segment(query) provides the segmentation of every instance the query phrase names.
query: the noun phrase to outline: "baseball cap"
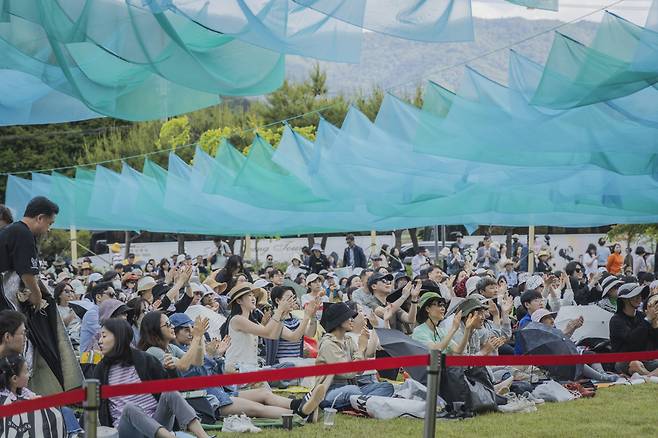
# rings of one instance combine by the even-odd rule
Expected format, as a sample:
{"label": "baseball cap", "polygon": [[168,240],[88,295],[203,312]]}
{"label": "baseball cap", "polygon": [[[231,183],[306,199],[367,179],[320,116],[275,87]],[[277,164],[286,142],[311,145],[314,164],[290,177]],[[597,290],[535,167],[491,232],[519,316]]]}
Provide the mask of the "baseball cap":
{"label": "baseball cap", "polygon": [[376,272],[368,278],[368,286],[370,287],[378,282],[382,280],[388,280],[392,282],[394,279],[393,275],[389,273],[388,274],[384,274],[379,272]]}
{"label": "baseball cap", "polygon": [[193,320],[189,316],[184,313],[173,313],[169,318],[170,323],[174,328],[185,327],[192,327],[194,324]]}

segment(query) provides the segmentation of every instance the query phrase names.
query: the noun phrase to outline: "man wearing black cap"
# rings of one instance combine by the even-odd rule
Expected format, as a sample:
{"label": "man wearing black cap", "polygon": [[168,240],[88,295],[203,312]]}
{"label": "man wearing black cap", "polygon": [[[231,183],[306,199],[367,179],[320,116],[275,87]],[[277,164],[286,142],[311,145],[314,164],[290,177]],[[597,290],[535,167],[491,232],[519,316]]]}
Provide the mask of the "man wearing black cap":
{"label": "man wearing black cap", "polygon": [[[617,311],[612,317],[609,324],[610,336],[610,341],[613,352],[633,352],[651,350],[658,348],[658,299],[650,299],[647,303],[646,314],[638,310],[642,302],[642,295],[649,286],[642,286],[637,283],[628,283],[621,286],[618,291],[617,306]],[[614,367],[617,372],[631,375],[635,373],[645,376],[658,377],[658,360],[645,361],[617,362]]]}
{"label": "man wearing black cap", "polygon": [[[415,323],[417,305],[422,285],[418,280],[416,283],[409,283],[404,287],[400,298],[390,304],[390,312],[392,312],[389,321],[390,327],[394,329],[400,329],[400,322],[411,324]],[[368,280],[368,288],[372,293],[377,305],[371,308],[378,317],[384,319],[386,314],[387,298],[392,290],[393,274],[374,273]],[[402,304],[411,296],[409,311],[407,312],[401,309]]]}

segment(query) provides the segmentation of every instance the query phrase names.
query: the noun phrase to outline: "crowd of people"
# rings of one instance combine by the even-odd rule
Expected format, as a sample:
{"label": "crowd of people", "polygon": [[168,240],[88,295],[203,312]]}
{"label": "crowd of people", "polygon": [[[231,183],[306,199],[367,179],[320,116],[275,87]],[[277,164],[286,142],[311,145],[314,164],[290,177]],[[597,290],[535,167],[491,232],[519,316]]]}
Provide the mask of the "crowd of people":
{"label": "crowd of people", "polygon": [[[76,266],[58,258],[49,266],[40,265],[35,239],[48,231],[58,212],[57,206],[42,196],[31,201],[22,220],[6,219],[0,231],[0,270],[3,274],[0,328],[0,394],[15,400],[35,397],[28,387],[29,374],[35,370],[26,354],[26,343],[36,350],[44,348],[32,331],[34,314],[53,306],[86,377],[97,377],[102,384],[130,384],[148,380],[252,371],[264,367],[285,367],[311,363],[333,363],[389,356],[375,329],[388,329],[407,336],[410,342],[451,355],[532,354],[520,333],[540,326],[553,331],[559,310],[567,306],[596,306],[611,315],[605,351],[630,352],[658,349],[658,287],[648,255],[642,247],[635,248],[635,256],[621,256],[621,246],[602,239],[561,271],[551,270],[549,250],[529,248],[514,234],[510,251],[487,235],[469,257],[461,235],[437,260],[431,260],[427,248],[420,248],[408,268],[397,248],[386,248],[368,257],[348,234],[342,259],[336,254],[325,255],[321,245],[314,245],[287,261],[275,261],[270,254],[261,269],[251,269],[220,240],[215,255],[176,254],[161,260],[139,261],[134,254],[115,258],[113,268],[101,273],[86,259]],[[278,395],[272,388],[301,384],[300,380],[210,388],[193,396],[176,392],[116,397],[103,400],[99,414],[100,424],[117,428],[121,437],[170,437],[175,426],[197,437],[207,436],[201,424],[222,419],[227,430],[257,430],[247,417],[278,419],[291,413],[313,422],[319,408],[331,406],[339,410],[353,410],[352,396],[398,397],[392,381],[398,380],[399,372],[351,373],[316,379],[304,397],[292,399]],[[488,370],[502,411],[512,395],[528,404],[542,402],[531,394],[536,375],[559,379],[548,372],[524,367],[496,367]],[[574,378],[615,383],[626,376],[658,382],[658,361],[633,361],[609,365],[589,364]],[[588,321],[580,317],[569,320],[560,332],[568,339]],[[62,411],[70,433],[80,430],[71,410]],[[15,291],[9,280],[12,276],[19,279]],[[535,273],[528,273],[528,264],[537,266]]]}

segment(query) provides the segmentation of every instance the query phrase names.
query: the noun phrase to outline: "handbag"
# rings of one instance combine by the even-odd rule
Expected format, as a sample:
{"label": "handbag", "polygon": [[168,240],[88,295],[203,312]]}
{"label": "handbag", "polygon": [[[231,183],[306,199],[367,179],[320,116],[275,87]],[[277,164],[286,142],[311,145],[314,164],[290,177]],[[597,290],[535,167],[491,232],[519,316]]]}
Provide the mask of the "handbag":
{"label": "handbag", "polygon": [[378,396],[358,395],[352,395],[350,398],[350,404],[355,411],[368,415],[370,417],[378,419],[390,419],[402,417],[407,418],[424,418],[425,414],[426,405],[425,401],[411,400],[398,398]]}
{"label": "handbag", "polygon": [[455,402],[463,402],[467,411],[480,412],[492,411],[496,409],[496,396],[493,383],[485,367],[448,367],[443,369],[441,376],[440,395],[449,405]]}

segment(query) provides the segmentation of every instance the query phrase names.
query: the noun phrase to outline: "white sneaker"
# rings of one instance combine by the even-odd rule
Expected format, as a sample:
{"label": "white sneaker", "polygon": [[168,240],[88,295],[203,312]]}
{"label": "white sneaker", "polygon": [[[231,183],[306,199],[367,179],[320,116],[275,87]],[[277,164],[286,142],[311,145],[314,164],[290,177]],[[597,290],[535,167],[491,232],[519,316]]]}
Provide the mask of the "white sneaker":
{"label": "white sneaker", "polygon": [[650,377],[645,377],[645,380],[650,383],[658,383],[658,376],[648,376]]}
{"label": "white sneaker", "polygon": [[530,392],[527,391],[523,393],[522,397],[523,397],[534,403],[535,405],[540,404],[544,404],[545,402],[545,400],[541,398],[539,398],[535,396]]}
{"label": "white sneaker", "polygon": [[241,433],[250,432],[252,433],[257,432],[261,432],[261,429],[253,425],[249,417],[244,414],[240,416],[236,415],[232,415],[225,418],[223,424],[222,428],[222,432],[232,432]]}
{"label": "white sneaker", "polygon": [[526,413],[533,412],[537,410],[534,403],[526,398],[517,396],[513,393],[510,393],[505,396],[508,398],[508,402],[506,405],[502,405],[498,406],[498,411],[505,413]]}
{"label": "white sneaker", "polygon": [[636,373],[631,376],[630,381],[631,385],[637,385],[646,383],[645,378],[637,373]]}
{"label": "white sneaker", "polygon": [[247,416],[243,413],[240,417],[240,420],[246,432],[255,433],[261,432],[261,429],[255,426],[249,417]]}

